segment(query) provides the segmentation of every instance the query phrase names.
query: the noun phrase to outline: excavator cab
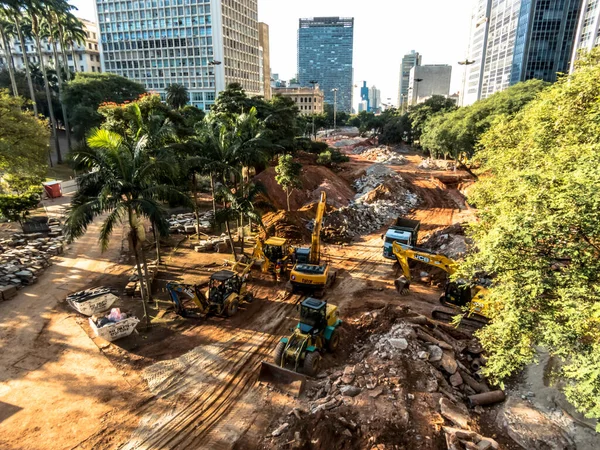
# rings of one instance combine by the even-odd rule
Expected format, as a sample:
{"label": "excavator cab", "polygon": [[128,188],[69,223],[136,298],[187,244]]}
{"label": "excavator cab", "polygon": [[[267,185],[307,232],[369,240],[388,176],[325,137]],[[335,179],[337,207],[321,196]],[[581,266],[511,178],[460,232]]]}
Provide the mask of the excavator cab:
{"label": "excavator cab", "polygon": [[308,248],[296,248],[295,251],[295,259],[297,264],[309,264],[310,254],[310,249]]}

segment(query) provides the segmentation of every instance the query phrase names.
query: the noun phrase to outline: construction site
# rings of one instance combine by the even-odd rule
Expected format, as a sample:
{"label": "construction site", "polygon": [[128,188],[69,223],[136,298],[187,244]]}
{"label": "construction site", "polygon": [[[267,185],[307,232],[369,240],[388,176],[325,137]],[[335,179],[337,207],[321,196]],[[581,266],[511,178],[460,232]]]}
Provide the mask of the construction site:
{"label": "construction site", "polygon": [[[202,214],[197,220],[190,211],[172,211],[170,237],[162,242],[160,260],[149,263],[151,300],[144,306],[125,228],[103,253],[98,243],[100,224],[95,222],[83,237],[69,244],[59,230],[69,205],[69,195],[45,201],[45,210],[53,225],[50,234],[25,234],[5,223],[0,231],[0,270],[4,276],[0,314],[0,448],[9,450],[47,448],[62,449],[209,449],[213,450],[338,449],[600,449],[593,423],[577,414],[547,377],[553,360],[541,361],[502,387],[493,385],[480,373],[487,357],[473,332],[486,325],[485,296],[489,281],[463,282],[449,278],[471,246],[466,229],[477,213],[465,198],[475,179],[449,161],[429,159],[407,146],[389,147],[346,131],[325,141],[350,159],[332,166],[317,165],[316,155],[300,152],[294,157],[302,163],[301,186],[290,194],[288,212],[286,192],[276,183],[274,166],[254,176],[266,189],[265,199],[274,209],[262,213],[264,229],[248,226],[243,240],[234,232],[232,243],[224,230],[211,230],[212,208],[210,194],[201,194]],[[154,260],[155,248],[149,231],[145,251]],[[237,262],[230,246],[237,248]]]}

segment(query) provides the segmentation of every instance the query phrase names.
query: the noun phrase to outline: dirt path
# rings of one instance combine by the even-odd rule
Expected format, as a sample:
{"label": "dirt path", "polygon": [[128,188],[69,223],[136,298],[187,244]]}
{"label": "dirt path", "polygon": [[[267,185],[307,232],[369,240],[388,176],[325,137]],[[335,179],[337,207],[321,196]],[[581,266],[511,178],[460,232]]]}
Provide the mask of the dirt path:
{"label": "dirt path", "polygon": [[63,255],[54,259],[53,264],[41,277],[37,284],[22,289],[14,299],[0,303],[0,448],[7,449],[71,448],[84,437],[99,429],[101,417],[114,408],[124,406],[130,388],[115,368],[99,351],[95,344],[75,321],[72,315],[55,309],[56,305],[69,293],[90,285],[98,277],[118,273],[122,268],[114,263],[119,255],[121,241],[118,230],[108,253],[101,254],[97,241],[99,225],[92,225],[87,235],[78,241]]}

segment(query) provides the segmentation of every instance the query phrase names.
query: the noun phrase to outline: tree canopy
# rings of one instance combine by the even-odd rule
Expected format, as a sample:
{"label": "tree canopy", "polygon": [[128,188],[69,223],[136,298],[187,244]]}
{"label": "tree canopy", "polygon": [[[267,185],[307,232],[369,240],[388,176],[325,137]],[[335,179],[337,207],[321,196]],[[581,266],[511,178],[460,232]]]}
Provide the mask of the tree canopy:
{"label": "tree canopy", "polygon": [[20,97],[12,97],[7,90],[0,90],[0,173],[4,175],[25,176],[29,177],[36,176],[40,177],[45,175],[47,168],[49,141],[49,134],[47,123],[35,117],[32,112],[25,110],[25,100]]}
{"label": "tree canopy", "polygon": [[[493,275],[494,284],[489,298],[492,324],[477,333],[489,355],[484,373],[494,381],[500,381],[535,359],[537,346],[545,347],[563,362],[560,372],[567,381],[565,391],[568,399],[589,417],[600,418],[600,248],[600,49],[580,62],[575,73],[540,92],[544,85],[539,82],[524,83],[486,101],[483,107],[472,107],[472,112],[495,107],[504,112],[481,138],[481,150],[478,155],[486,175],[476,184],[470,199],[479,209],[480,221],[473,226],[472,233],[478,252],[469,256],[462,268],[464,276],[474,276],[482,271]],[[510,115],[531,97],[538,97],[514,116]],[[476,130],[483,130],[491,120],[474,124]],[[463,117],[478,118],[470,112]]]}
{"label": "tree canopy", "polygon": [[78,73],[73,80],[66,84],[63,93],[63,101],[69,112],[70,123],[76,138],[81,139],[92,129],[100,126],[103,118],[97,111],[99,106],[104,103],[115,103],[119,104],[137,99],[141,95],[145,93],[145,88],[141,85],[120,76],[106,73],[99,74],[95,73]]}

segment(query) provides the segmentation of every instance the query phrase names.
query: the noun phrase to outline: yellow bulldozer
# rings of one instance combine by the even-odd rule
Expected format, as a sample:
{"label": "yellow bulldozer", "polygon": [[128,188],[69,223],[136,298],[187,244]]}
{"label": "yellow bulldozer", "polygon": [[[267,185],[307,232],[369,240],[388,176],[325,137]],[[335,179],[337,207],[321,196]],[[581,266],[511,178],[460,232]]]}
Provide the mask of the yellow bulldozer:
{"label": "yellow bulldozer", "polygon": [[321,264],[321,248],[320,237],[323,219],[326,207],[326,193],[321,191],[321,197],[317,209],[311,241],[311,246],[308,248],[296,248],[295,253],[295,264],[290,273],[290,280],[292,291],[310,292],[314,296],[322,296],[325,288],[331,286],[336,280],[336,272],[330,268],[330,264]]}
{"label": "yellow bulldozer", "polygon": [[273,272],[278,282],[286,271],[291,262],[293,250],[287,239],[278,237],[271,237],[264,241],[258,238],[253,252],[252,258],[257,261],[261,261],[261,272],[266,273]]}
{"label": "yellow bulldozer", "polygon": [[[487,314],[488,303],[486,299],[488,292],[487,287],[478,282],[468,282],[464,280],[453,281],[449,280],[446,284],[444,292],[440,298],[440,302],[445,306],[453,308],[455,312],[438,308],[433,311],[432,318],[447,321],[458,314],[457,310],[467,308],[467,314],[463,319],[466,323],[471,321],[476,325],[481,326],[488,323]],[[408,294],[412,277],[409,265],[409,259],[442,269],[450,276],[457,272],[458,268],[457,262],[447,256],[424,249],[393,242],[393,253],[402,270],[403,275],[395,280],[395,288],[402,294]]]}
{"label": "yellow bulldozer", "polygon": [[[166,286],[177,314],[183,317],[205,317],[209,314],[219,315],[231,317],[236,314],[241,304],[250,303],[254,300],[254,296],[247,288],[249,273],[253,260],[248,264],[243,264],[239,262],[233,267],[234,271],[226,270],[221,270],[213,274],[210,278],[207,291],[203,293],[201,285],[192,285],[175,282],[169,282]],[[197,308],[191,309],[186,306],[187,301],[193,303]],[[236,272],[240,267],[244,270],[240,273]]]}
{"label": "yellow bulldozer", "polygon": [[306,376],[314,377],[320,370],[322,357],[321,353],[325,351],[334,352],[339,346],[340,340],[339,327],[342,323],[337,306],[329,304],[325,301],[309,297],[299,305],[300,313],[300,320],[290,336],[281,339],[273,354],[273,363],[263,362],[259,377],[260,381],[277,385],[281,389],[295,395],[301,394],[306,381]]}

